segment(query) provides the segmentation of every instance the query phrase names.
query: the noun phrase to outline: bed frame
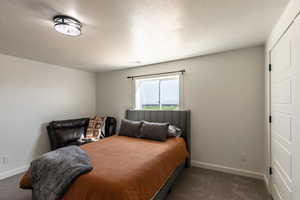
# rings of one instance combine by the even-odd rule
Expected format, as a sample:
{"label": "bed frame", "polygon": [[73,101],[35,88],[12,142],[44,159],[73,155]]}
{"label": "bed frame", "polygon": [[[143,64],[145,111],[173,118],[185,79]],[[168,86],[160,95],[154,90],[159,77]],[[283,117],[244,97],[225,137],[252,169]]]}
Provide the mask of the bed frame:
{"label": "bed frame", "polygon": [[189,154],[189,156],[186,161],[186,162],[179,165],[175,171],[167,181],[164,186],[160,189],[152,199],[153,200],[163,200],[167,197],[171,190],[174,183],[185,167],[187,168],[191,166],[191,123],[190,118],[191,112],[188,110],[176,110],[172,111],[156,110],[127,110],[125,118],[130,120],[134,120],[139,121],[143,120],[151,122],[168,122],[173,125],[181,129],[183,132],[181,136],[185,140]]}

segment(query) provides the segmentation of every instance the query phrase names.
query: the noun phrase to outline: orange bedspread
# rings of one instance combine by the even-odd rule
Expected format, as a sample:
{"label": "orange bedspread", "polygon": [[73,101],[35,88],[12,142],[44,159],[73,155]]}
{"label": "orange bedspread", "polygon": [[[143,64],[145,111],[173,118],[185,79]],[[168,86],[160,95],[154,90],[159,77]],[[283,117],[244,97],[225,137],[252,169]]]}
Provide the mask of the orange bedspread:
{"label": "orange bedspread", "polygon": [[100,141],[82,146],[82,148],[90,156],[92,164],[94,168],[91,172],[81,176],[76,180],[65,195],[63,200],[150,200],[156,194],[175,170],[187,157],[187,153],[185,143],[182,138],[173,138],[169,139],[165,142],[161,142],[149,140],[125,137],[126,136],[114,136]]}

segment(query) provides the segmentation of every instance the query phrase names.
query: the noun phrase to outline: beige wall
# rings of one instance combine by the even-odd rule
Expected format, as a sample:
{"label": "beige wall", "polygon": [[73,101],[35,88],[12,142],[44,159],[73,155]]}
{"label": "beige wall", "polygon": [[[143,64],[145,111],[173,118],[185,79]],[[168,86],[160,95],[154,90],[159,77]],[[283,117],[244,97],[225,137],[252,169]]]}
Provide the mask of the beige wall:
{"label": "beige wall", "polygon": [[18,172],[21,172],[32,159],[41,154],[49,150],[49,145],[48,138],[45,127],[45,123],[55,119],[62,119],[89,116],[95,113],[95,74],[37,62],[13,57],[0,54],[0,132],[1,136],[0,143],[0,159],[4,156],[8,156],[8,163],[4,165],[0,162],[0,179]]}
{"label": "beige wall", "polygon": [[[98,73],[97,78],[97,112],[101,115],[110,115],[120,119],[124,117],[124,113],[131,103],[131,81],[125,78],[126,76],[186,69],[184,77],[184,108],[192,110],[192,159],[196,165],[215,166],[225,169],[230,169],[232,168],[255,174],[260,174],[264,172],[265,165],[264,146],[264,46],[257,47],[238,50],[212,55],[183,60],[144,67],[112,72]],[[244,158],[247,160],[243,163]]]}

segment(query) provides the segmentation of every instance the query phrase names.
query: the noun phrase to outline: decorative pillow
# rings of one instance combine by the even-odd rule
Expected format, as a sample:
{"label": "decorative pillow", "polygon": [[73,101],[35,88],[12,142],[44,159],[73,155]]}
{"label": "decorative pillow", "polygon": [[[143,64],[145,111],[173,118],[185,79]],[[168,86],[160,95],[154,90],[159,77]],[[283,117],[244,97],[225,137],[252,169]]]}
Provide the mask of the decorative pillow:
{"label": "decorative pillow", "polygon": [[86,138],[104,138],[104,136],[102,132],[102,129],[104,125],[105,121],[105,117],[99,117],[97,116],[93,118],[90,118],[89,123],[86,134]]}
{"label": "decorative pillow", "polygon": [[182,133],[182,130],[179,128],[173,125],[169,125],[168,130],[168,137],[180,137]]}
{"label": "decorative pillow", "polygon": [[140,137],[142,138],[149,139],[153,140],[164,141],[167,139],[169,123],[155,123],[151,122],[143,121],[141,129],[141,133]]}
{"label": "decorative pillow", "polygon": [[121,136],[135,137],[139,137],[140,133],[140,130],[142,123],[141,121],[135,121],[123,119],[121,122],[121,124],[119,134]]}

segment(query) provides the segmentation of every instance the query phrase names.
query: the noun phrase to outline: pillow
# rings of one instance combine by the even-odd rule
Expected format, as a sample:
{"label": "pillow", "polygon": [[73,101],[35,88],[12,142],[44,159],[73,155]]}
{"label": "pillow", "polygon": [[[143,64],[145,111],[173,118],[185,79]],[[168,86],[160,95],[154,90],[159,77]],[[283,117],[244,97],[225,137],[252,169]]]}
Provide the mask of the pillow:
{"label": "pillow", "polygon": [[168,131],[169,123],[158,123],[143,121],[141,129],[141,133],[140,137],[142,138],[154,140],[161,141],[166,141],[168,133]]}
{"label": "pillow", "polygon": [[169,125],[168,130],[168,137],[180,137],[182,133],[182,130],[179,128],[173,125]]}
{"label": "pillow", "polygon": [[20,181],[19,186],[22,189],[32,189],[32,181],[31,172],[31,168],[29,168],[23,176]]}
{"label": "pillow", "polygon": [[97,117],[97,116],[93,118],[90,118],[86,134],[86,138],[95,138],[99,139],[100,138],[104,138],[104,135],[102,134],[102,130],[105,123],[105,117]]}
{"label": "pillow", "polygon": [[119,134],[121,136],[135,137],[139,137],[140,133],[140,130],[142,123],[141,121],[134,121],[122,119]]}

